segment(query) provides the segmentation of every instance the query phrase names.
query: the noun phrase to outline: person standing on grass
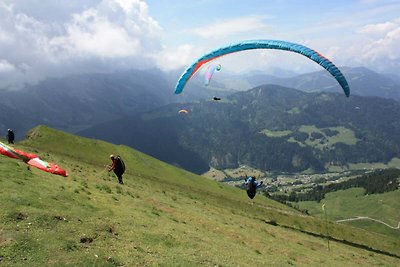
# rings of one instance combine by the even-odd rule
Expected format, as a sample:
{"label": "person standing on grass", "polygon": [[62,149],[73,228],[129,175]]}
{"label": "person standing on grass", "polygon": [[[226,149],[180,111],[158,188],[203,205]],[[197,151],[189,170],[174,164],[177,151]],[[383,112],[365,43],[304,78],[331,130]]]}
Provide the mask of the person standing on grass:
{"label": "person standing on grass", "polygon": [[120,156],[115,157],[114,155],[110,155],[110,159],[112,160],[112,164],[108,166],[108,171],[114,171],[114,172],[118,179],[118,181],[120,184],[124,184],[122,175],[124,174],[125,170],[125,165],[123,161]]}
{"label": "person standing on grass", "polygon": [[14,141],[15,137],[14,132],[10,129],[8,129],[7,134],[8,145],[9,144],[14,144]]}

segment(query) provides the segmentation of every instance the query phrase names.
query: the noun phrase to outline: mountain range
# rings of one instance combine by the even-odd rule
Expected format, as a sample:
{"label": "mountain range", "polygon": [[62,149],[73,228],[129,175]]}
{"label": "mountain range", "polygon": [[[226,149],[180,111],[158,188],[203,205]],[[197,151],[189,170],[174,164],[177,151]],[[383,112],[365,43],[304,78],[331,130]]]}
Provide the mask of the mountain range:
{"label": "mountain range", "polygon": [[[343,73],[347,80],[351,89],[351,95],[370,96],[375,96],[400,101],[400,82],[396,79],[394,75],[390,76],[382,75],[364,67],[352,68],[343,67],[342,69]],[[250,75],[247,79],[252,87],[262,84],[275,84],[301,90],[307,92],[340,92],[341,88],[333,77],[325,71],[319,71],[295,76],[288,78],[280,78],[275,76],[265,75]]]}
{"label": "mountain range", "polygon": [[[236,93],[224,98],[222,102],[212,101],[201,101],[196,103],[172,104],[138,115],[125,117],[114,121],[96,125],[78,133],[84,136],[128,145],[169,163],[177,165],[196,173],[206,172],[210,166],[218,169],[235,168],[241,165],[247,165],[261,170],[274,172],[325,171],[332,165],[347,165],[351,163],[372,162],[389,162],[392,158],[400,156],[400,102],[383,98],[354,96],[347,98],[340,93],[307,93],[297,90],[275,85],[263,85],[248,91]],[[188,114],[177,112],[183,108],[189,110]]]}
{"label": "mountain range", "polygon": [[[305,74],[289,78],[281,78],[259,74],[251,76],[234,76],[228,73],[222,73],[222,80],[215,78],[207,88],[202,84],[201,73],[197,74],[189,83],[181,95],[173,95],[173,89],[179,73],[164,73],[155,69],[119,72],[108,74],[84,74],[61,78],[52,78],[16,91],[0,90],[0,131],[5,133],[7,128],[14,129],[18,140],[22,138],[27,130],[39,124],[43,124],[73,133],[80,132],[85,135],[133,146],[159,158],[199,173],[213,166],[221,168],[236,166],[243,163],[249,163],[262,169],[295,171],[311,168],[315,170],[324,170],[328,164],[345,164],[344,156],[335,159],[336,152],[323,157],[316,144],[321,130],[324,139],[317,142],[333,142],[334,138],[326,135],[327,129],[314,129],[314,137],[306,137],[305,134],[311,134],[310,126],[323,124],[322,113],[317,114],[312,125],[308,122],[293,124],[288,136],[275,137],[284,134],[275,132],[290,127],[280,124],[280,120],[298,119],[297,113],[311,112],[306,106],[317,108],[312,104],[316,96],[299,92],[283,97],[275,103],[278,107],[287,108],[283,110],[267,108],[273,98],[257,99],[259,97],[240,93],[231,99],[230,95],[240,90],[267,83],[281,84],[309,92],[318,91],[342,93],[336,81],[324,71]],[[399,100],[400,88],[395,79],[374,72],[365,68],[342,68],[351,86],[351,95],[349,100],[352,104],[353,112],[361,113],[357,95],[376,96],[367,106],[375,107],[372,119],[385,112],[385,108],[378,105],[387,105],[383,98]],[[256,141],[260,138],[256,131],[264,131],[264,138],[270,139],[269,144],[281,142],[280,146],[287,146],[286,152],[296,147],[296,154],[302,154],[302,161],[295,157],[289,157],[293,162],[289,164],[288,159],[273,162],[281,167],[266,166],[265,153],[256,152],[241,154],[250,146],[258,147],[264,141]],[[397,141],[390,140],[384,143],[382,133],[368,135],[382,140],[371,145],[375,147],[381,146],[381,152],[357,158],[350,152],[351,162],[386,161],[398,154]],[[191,112],[189,122],[182,126],[182,117],[177,121],[171,120],[176,114],[176,108],[193,107],[197,112]],[[367,135],[359,133],[364,126],[360,125],[360,129],[347,128],[333,129],[340,134],[335,138],[347,136],[341,132],[350,129],[356,134]],[[225,102],[217,104],[200,99],[212,99],[212,95],[222,97]],[[142,127],[141,137],[127,134],[134,127]],[[357,144],[358,149],[367,149],[367,145],[361,147],[360,137],[347,137]],[[174,125],[180,129],[190,129],[190,133],[198,131],[196,135],[173,131]],[[225,131],[226,138],[219,140],[212,139],[215,133]],[[250,113],[252,102],[266,101]],[[234,106],[228,104],[233,101],[243,104],[241,110],[236,110]],[[221,144],[238,148],[233,151],[219,148]],[[113,133],[120,125],[124,125],[120,134]],[[332,121],[329,127],[339,127],[340,123]],[[344,112],[332,107],[331,112],[335,114]],[[396,112],[386,112],[386,116],[395,116]],[[286,98],[294,98],[289,107]],[[252,139],[257,145],[242,141]],[[209,114],[204,114],[203,108],[210,109]],[[143,125],[142,117],[149,117],[154,119],[147,119]],[[265,130],[258,126],[261,122],[265,124]],[[96,134],[92,136],[93,130],[102,128]],[[224,114],[231,109],[235,115]],[[207,105],[213,105],[219,110],[214,110]],[[336,142],[337,146],[341,147],[342,142]],[[325,118],[333,115],[324,113]],[[200,121],[193,120],[198,115]],[[194,143],[191,138],[199,138]],[[164,114],[173,114],[171,118]],[[396,105],[391,101],[389,106]],[[275,151],[271,147],[264,148]]]}
{"label": "mountain range", "polygon": [[[0,131],[4,132],[8,127],[16,130],[17,138],[21,139],[27,130],[39,124],[44,124],[52,127],[70,132],[75,132],[89,127],[95,124],[146,111],[174,102],[191,100],[193,101],[204,98],[211,98],[215,93],[212,89],[202,90],[195,85],[193,92],[189,92],[178,98],[173,95],[173,79],[159,70],[139,70],[113,73],[109,74],[83,74],[60,78],[51,78],[34,85],[28,85],[24,88],[19,90],[0,90]],[[225,90],[224,95],[230,91]]]}

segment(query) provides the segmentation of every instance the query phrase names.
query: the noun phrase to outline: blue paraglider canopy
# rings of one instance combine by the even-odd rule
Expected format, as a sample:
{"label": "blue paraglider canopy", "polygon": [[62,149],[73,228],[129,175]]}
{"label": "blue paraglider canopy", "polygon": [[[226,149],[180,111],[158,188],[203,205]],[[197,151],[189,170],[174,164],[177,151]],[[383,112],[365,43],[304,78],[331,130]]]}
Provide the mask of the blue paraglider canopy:
{"label": "blue paraglider canopy", "polygon": [[350,89],[347,81],[339,69],[328,59],[319,53],[305,46],[298,44],[285,41],[275,40],[251,40],[232,44],[218,49],[204,55],[187,68],[181,76],[176,85],[175,90],[175,94],[180,94],[187,83],[202,66],[215,59],[228,54],[247,50],[258,49],[273,49],[290,51],[301,54],[312,60],[320,65],[324,68],[335,78],[342,88],[347,98],[350,94]]}

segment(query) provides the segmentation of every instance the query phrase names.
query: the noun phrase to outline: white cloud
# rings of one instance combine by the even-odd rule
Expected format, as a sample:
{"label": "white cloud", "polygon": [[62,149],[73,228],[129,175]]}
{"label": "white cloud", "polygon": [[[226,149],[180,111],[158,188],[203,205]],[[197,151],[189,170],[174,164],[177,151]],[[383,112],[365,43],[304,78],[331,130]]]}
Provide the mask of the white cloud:
{"label": "white cloud", "polygon": [[[365,29],[360,33],[366,34],[369,41],[368,43],[364,44],[361,50],[362,52],[361,57],[366,63],[373,64],[378,68],[381,69],[389,68],[395,66],[400,67],[400,19],[394,19],[394,20],[387,22],[379,24],[372,24],[364,26],[362,29]],[[371,38],[370,32],[375,33],[379,33],[379,37]]]}
{"label": "white cloud", "polygon": [[126,57],[136,55],[140,49],[140,44],[138,38],[131,36],[127,30],[114,24],[107,19],[107,17],[103,16],[95,9],[89,9],[82,13],[74,15],[73,21],[66,26],[66,35],[54,38],[49,41],[49,50],[58,53],[57,51],[61,51],[63,53],[59,56],[67,57],[74,56],[89,57],[93,56],[104,57]]}
{"label": "white cloud", "polygon": [[204,38],[221,38],[237,34],[248,32],[266,32],[270,31],[270,27],[262,21],[266,18],[259,16],[248,16],[244,17],[241,17],[228,20],[216,21],[215,23],[207,25],[203,27],[194,28],[189,32],[200,36]]}
{"label": "white cloud", "polygon": [[4,60],[0,60],[0,73],[5,72],[9,72],[15,70],[15,67],[6,60],[2,59]]}
{"label": "white cloud", "polygon": [[0,43],[5,43],[11,41],[11,39],[8,33],[3,30],[0,27]]}
{"label": "white cloud", "polygon": [[193,57],[195,55],[201,55],[204,51],[189,44],[185,44],[177,47],[165,47],[153,56],[153,58],[156,62],[157,65],[160,69],[168,71],[178,69],[182,67],[187,65],[195,60]]}
{"label": "white cloud", "polygon": [[373,4],[378,2],[378,0],[360,0],[360,3],[363,4]]}
{"label": "white cloud", "polygon": [[400,22],[400,17],[399,19],[395,19],[395,20],[382,23],[375,24],[371,24],[363,26],[359,31],[360,33],[368,35],[375,35],[373,36],[380,35],[384,35],[391,31],[397,29],[395,28],[399,28]]}
{"label": "white cloud", "polygon": [[[400,18],[396,17],[388,20],[382,20],[377,23],[361,24],[364,19],[360,15],[354,14],[353,18],[345,21],[348,25],[333,23],[333,19],[331,25],[341,26],[337,30],[341,28],[340,33],[331,34],[331,32],[325,29],[331,29],[333,33],[335,29],[324,26],[317,30],[312,32],[315,36],[311,38],[310,32],[301,32],[303,37],[307,35],[308,39],[304,39],[298,38],[297,42],[305,45],[320,52],[335,63],[338,67],[345,66],[353,67],[364,66],[379,72],[391,72],[400,67]],[[328,34],[324,35],[318,34],[324,29]],[[354,21],[357,17],[357,24],[353,25],[352,20]],[[297,37],[295,30],[292,36]]]}
{"label": "white cloud", "polygon": [[[149,61],[149,57],[160,49],[162,28],[148,13],[148,5],[142,0],[88,0],[82,1],[83,8],[79,9],[77,5],[72,6],[69,0],[59,1],[56,10],[51,1],[43,1],[42,11],[35,8],[38,3],[32,2],[32,10],[28,8],[30,2],[16,1],[12,4],[0,3],[0,59],[4,60],[2,67],[7,62],[13,69],[8,68],[12,73],[5,79],[0,79],[0,88],[20,86],[27,82],[34,83],[49,76],[65,75],[75,73],[93,71],[112,71],[123,68],[133,68],[143,66],[143,62]],[[59,13],[58,19],[51,18],[50,14],[46,15],[46,4],[51,9]],[[64,6],[67,13],[62,14]]]}

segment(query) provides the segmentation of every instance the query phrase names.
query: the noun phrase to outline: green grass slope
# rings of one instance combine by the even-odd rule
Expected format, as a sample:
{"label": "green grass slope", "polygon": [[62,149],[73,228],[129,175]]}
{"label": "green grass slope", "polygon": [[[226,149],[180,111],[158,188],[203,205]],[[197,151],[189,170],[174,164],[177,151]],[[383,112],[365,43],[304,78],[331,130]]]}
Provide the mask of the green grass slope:
{"label": "green grass slope", "polygon": [[[358,217],[367,217],[379,220],[386,223],[394,228],[396,228],[400,221],[400,201],[400,190],[393,191],[379,194],[364,195],[365,189],[361,188],[353,188],[345,190],[340,190],[336,192],[328,193],[322,203],[325,203],[328,218],[335,221]],[[363,219],[365,220],[358,220],[343,222],[344,223],[391,236],[400,238],[400,229],[394,229],[393,229],[379,222]],[[321,204],[313,201],[306,201],[297,203],[301,209],[305,209],[309,210],[310,214],[317,216],[324,216],[323,212],[321,208]]]}
{"label": "green grass slope", "polygon": [[[329,222],[330,252],[325,244],[326,225],[323,220],[301,214],[287,207],[258,195],[253,201],[249,200],[244,191],[215,182],[171,166],[125,146],[114,145],[100,141],[82,138],[40,126],[31,131],[28,139],[17,144],[17,148],[37,153],[45,160],[54,162],[69,171],[69,177],[55,176],[27,166],[22,162],[0,156],[0,265],[5,266],[206,266],[322,266],[352,265],[373,266],[378,265],[395,266],[400,264],[400,240],[352,227]],[[109,163],[110,153],[123,156],[128,169],[124,177],[125,185],[120,187],[115,176],[104,171],[104,165]]]}

